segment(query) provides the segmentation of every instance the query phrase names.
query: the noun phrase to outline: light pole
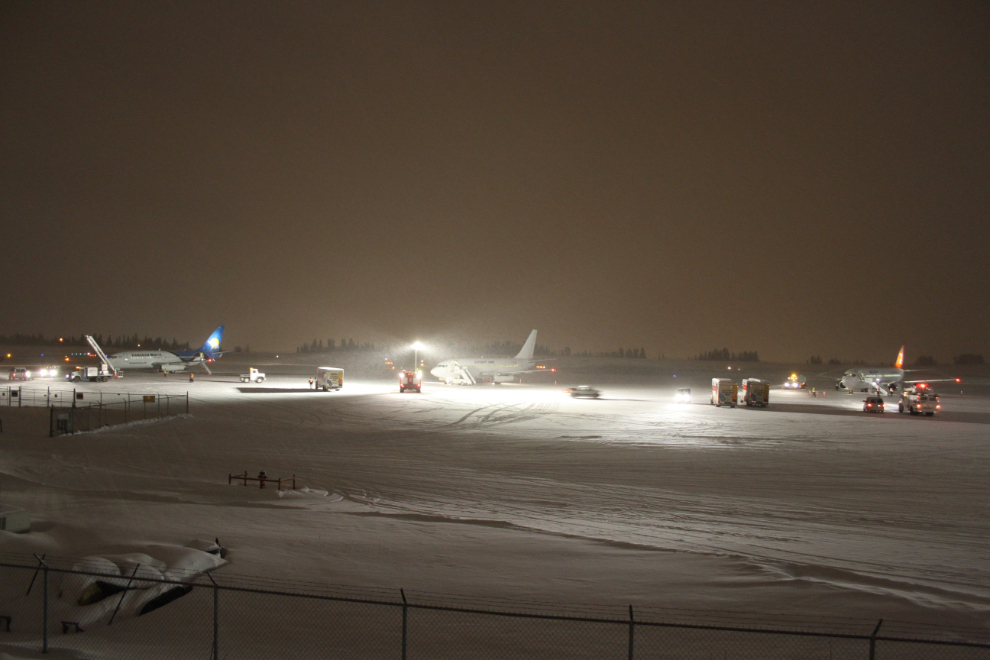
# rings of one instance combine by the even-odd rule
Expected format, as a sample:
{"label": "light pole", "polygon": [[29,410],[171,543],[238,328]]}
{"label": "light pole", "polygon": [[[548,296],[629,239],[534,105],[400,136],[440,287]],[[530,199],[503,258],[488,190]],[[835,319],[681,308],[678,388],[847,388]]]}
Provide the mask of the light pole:
{"label": "light pole", "polygon": [[420,341],[416,341],[413,345],[414,351],[414,372],[419,370],[419,366],[418,355],[418,351],[423,348],[423,346]]}

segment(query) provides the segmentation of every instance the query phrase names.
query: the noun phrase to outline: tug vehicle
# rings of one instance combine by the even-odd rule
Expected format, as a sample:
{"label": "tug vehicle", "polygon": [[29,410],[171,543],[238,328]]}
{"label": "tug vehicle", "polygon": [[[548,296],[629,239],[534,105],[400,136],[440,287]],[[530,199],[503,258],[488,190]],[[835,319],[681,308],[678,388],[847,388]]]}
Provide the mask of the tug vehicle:
{"label": "tug vehicle", "polygon": [[399,372],[399,390],[401,394],[408,390],[421,393],[422,383],[422,372],[419,370],[411,371],[403,370]]}
{"label": "tug vehicle", "polygon": [[802,389],[806,388],[807,380],[805,376],[793,372],[787,379],[783,386],[786,389]]}

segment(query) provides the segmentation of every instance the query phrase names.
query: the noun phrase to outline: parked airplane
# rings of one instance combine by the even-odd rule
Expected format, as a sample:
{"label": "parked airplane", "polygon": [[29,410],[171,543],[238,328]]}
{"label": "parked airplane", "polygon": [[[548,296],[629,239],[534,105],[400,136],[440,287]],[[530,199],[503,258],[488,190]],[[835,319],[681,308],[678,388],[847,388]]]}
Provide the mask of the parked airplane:
{"label": "parked airplane", "polygon": [[836,383],[836,390],[844,389],[850,392],[877,392],[883,394],[891,394],[904,386],[922,382],[933,382],[954,380],[959,383],[959,379],[944,379],[904,380],[904,347],[903,343],[896,360],[892,368],[868,369],[853,369],[846,372]]}
{"label": "parked airplane", "polygon": [[518,374],[537,371],[534,367],[537,361],[533,357],[536,342],[537,330],[533,329],[519,353],[513,358],[467,358],[445,359],[429,372],[447,384],[475,384],[481,381],[489,380],[494,383],[512,382]]}
{"label": "parked airplane", "polygon": [[222,324],[212,333],[201,348],[194,350],[178,351],[154,350],[147,350],[125,351],[108,356],[107,360],[112,368],[119,370],[146,369],[153,369],[165,372],[183,371],[190,366],[200,365],[210,374],[208,364],[222,355],[220,348],[224,328]]}

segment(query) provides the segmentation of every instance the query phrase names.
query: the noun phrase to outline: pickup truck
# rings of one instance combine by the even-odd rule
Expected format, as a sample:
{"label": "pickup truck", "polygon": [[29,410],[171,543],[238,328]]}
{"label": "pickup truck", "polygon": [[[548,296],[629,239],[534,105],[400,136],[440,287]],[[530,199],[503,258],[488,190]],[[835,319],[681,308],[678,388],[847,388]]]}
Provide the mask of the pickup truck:
{"label": "pickup truck", "polygon": [[255,368],[250,368],[249,373],[240,375],[241,382],[254,382],[259,383],[264,381],[266,377],[265,373],[260,372]]}

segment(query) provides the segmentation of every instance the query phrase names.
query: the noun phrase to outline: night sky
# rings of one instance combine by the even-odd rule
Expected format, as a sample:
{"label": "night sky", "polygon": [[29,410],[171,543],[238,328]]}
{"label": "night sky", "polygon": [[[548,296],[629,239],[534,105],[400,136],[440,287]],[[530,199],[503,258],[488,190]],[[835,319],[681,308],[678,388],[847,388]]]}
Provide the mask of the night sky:
{"label": "night sky", "polygon": [[287,351],[309,339],[348,336],[360,341],[521,341],[536,327],[543,345],[593,351],[644,346],[652,356],[684,357],[714,348],[758,351],[764,360],[803,360],[810,355],[892,361],[903,340],[909,356],[990,353],[988,294],[990,270],[990,4],[983,2],[681,2],[397,2],[393,3],[11,2],[0,3],[0,205],[3,281],[0,332],[151,334],[201,342],[218,323],[228,325],[224,345]]}

